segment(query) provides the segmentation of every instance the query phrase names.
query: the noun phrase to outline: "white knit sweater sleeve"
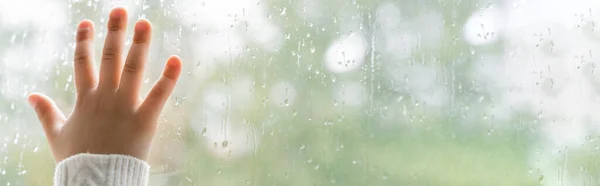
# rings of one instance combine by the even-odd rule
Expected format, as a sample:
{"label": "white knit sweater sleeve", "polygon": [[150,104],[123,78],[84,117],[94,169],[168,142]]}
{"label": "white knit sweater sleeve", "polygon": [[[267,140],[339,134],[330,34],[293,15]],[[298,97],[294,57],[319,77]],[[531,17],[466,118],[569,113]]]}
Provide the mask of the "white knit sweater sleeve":
{"label": "white knit sweater sleeve", "polygon": [[55,171],[54,184],[56,186],[135,186],[146,186],[148,181],[149,172],[150,166],[144,161],[131,156],[121,155],[110,155],[88,154],[77,154],[79,155],[72,156],[58,163]]}

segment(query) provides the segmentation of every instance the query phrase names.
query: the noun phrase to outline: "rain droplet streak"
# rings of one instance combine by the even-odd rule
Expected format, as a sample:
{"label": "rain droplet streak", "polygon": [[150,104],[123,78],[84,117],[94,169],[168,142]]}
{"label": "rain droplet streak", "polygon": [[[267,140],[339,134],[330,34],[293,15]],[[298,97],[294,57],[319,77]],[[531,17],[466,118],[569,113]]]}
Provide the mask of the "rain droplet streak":
{"label": "rain droplet streak", "polygon": [[13,141],[14,144],[17,144],[19,141],[19,134],[17,133]]}
{"label": "rain droplet streak", "polygon": [[207,129],[208,128],[204,127],[201,133],[202,136],[206,136],[207,130]]}
{"label": "rain droplet streak", "polygon": [[288,8],[284,7],[281,12],[280,15],[285,15],[287,10],[287,9]]}

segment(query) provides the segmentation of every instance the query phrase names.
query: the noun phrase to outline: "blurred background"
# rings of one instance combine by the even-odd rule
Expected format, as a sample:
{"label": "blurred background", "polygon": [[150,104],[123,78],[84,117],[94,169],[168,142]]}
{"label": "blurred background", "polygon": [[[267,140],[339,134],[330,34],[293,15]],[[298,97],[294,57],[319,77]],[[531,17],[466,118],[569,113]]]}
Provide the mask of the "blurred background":
{"label": "blurred background", "polygon": [[37,91],[51,96],[67,114],[71,112],[74,101],[73,62],[75,27],[81,19],[90,19],[97,25],[96,58],[99,59],[106,29],[107,15],[112,7],[125,7],[129,12],[129,46],[134,22],[141,18],[149,19],[154,27],[149,65],[145,75],[144,96],[156,80],[168,56],[179,54],[185,63],[182,78],[163,113],[151,153],[151,185],[263,186],[268,185],[310,186],[325,185],[363,186],[430,185],[464,186],[497,185],[600,185],[600,75],[597,68],[600,58],[600,1],[592,0],[241,0],[0,0],[0,185],[51,185],[55,165],[38,120],[26,101],[27,94]]}

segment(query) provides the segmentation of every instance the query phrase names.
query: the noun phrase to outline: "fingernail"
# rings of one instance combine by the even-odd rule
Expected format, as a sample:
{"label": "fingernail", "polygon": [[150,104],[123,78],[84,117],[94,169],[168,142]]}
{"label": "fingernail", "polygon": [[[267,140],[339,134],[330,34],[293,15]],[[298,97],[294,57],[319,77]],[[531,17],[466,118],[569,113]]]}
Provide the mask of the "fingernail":
{"label": "fingernail", "polygon": [[143,20],[143,19],[139,21],[138,21],[135,26],[135,32],[138,32],[147,31],[149,27],[149,22],[147,20]]}
{"label": "fingernail", "polygon": [[178,57],[180,56],[171,56],[167,62],[167,66],[170,68],[179,68],[180,64],[181,65],[180,61],[182,60]]}
{"label": "fingernail", "polygon": [[91,23],[87,21],[82,21],[84,22],[81,22],[78,28],[78,31],[86,31],[90,29],[91,25]]}
{"label": "fingernail", "polygon": [[125,10],[122,8],[115,8],[111,11],[110,16],[110,18],[113,19],[120,19],[125,13],[124,14]]}
{"label": "fingernail", "polygon": [[35,99],[36,98],[30,97],[29,97],[28,101],[32,108],[36,108],[37,102]]}

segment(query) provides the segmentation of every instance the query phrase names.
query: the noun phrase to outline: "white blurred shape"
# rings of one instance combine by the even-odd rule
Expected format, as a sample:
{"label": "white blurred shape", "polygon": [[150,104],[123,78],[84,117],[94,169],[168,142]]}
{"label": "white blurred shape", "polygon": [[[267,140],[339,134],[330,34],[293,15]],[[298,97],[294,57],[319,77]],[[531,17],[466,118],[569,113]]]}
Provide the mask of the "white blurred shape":
{"label": "white blurred shape", "polygon": [[378,7],[377,14],[377,21],[380,28],[376,30],[379,38],[376,43],[376,48],[381,52],[385,53],[385,57],[389,57],[393,60],[401,60],[409,57],[413,49],[417,45],[417,40],[414,35],[410,33],[411,32],[401,26],[410,24],[406,20],[402,19],[401,13],[398,7],[394,4],[390,2],[383,3]]}
{"label": "white blurred shape", "polygon": [[225,93],[225,88],[222,86],[212,86],[205,94],[204,98],[205,104],[207,109],[214,112],[223,113],[225,112],[229,103],[229,95]]}
{"label": "white blurred shape", "polygon": [[409,94],[419,101],[429,106],[438,107],[444,106],[449,100],[448,90],[444,86],[442,69],[436,68],[436,66],[415,64],[408,66],[390,67],[386,68],[385,73],[393,80],[399,84],[399,90]]}
{"label": "white blurred shape", "polygon": [[400,10],[394,3],[390,2],[384,2],[379,5],[377,9],[377,20],[381,27],[381,30],[389,32],[400,27],[400,23],[402,16]]}
{"label": "white blurred shape", "polygon": [[478,11],[474,12],[471,16],[466,22],[464,26],[464,37],[470,44],[478,46],[479,45],[484,45],[493,43],[497,41],[502,33],[504,25],[499,9],[492,7]]}
{"label": "white blurred shape", "polygon": [[241,21],[247,20],[249,15],[255,14],[262,5],[256,0],[181,0],[177,3],[176,7],[181,17],[180,22],[186,25],[193,25],[191,24],[201,25],[213,28],[222,29],[228,28]]}
{"label": "white blurred shape", "polygon": [[9,0],[0,2],[0,25],[2,25],[3,29],[16,28],[23,26],[29,25],[47,30],[50,30],[64,28],[68,20],[65,10],[60,6],[61,4],[54,1],[46,0]]}
{"label": "white blurred shape", "polygon": [[[131,15],[140,7],[145,8],[142,6],[148,6],[148,5],[147,1],[133,0],[106,0],[101,2],[108,11],[105,11],[107,15],[112,8],[120,7],[125,8],[128,12],[129,15]],[[88,3],[90,1],[84,1],[84,3]],[[100,1],[96,0],[94,1],[98,2]],[[145,3],[146,4],[141,4],[141,3]]]}
{"label": "white blurred shape", "polygon": [[248,31],[251,35],[253,40],[260,44],[263,48],[270,52],[275,52],[279,50],[283,44],[283,35],[281,29],[275,25],[259,15],[255,15],[258,17],[247,21],[249,22]]}
{"label": "white blurred shape", "polygon": [[[600,11],[600,0],[510,0],[502,11],[502,19],[506,19],[506,25],[495,25],[505,39],[502,59],[497,62],[486,62],[482,60],[476,68],[477,74],[475,78],[483,82],[491,95],[496,111],[508,115],[525,110],[537,114],[537,119],[532,123],[541,135],[535,151],[530,154],[530,164],[538,169],[541,174],[549,175],[563,168],[563,162],[568,155],[566,150],[578,151],[588,143],[586,138],[599,128],[596,115],[600,107],[597,82],[594,78],[594,70],[598,60],[597,49],[600,45],[589,31],[599,19],[595,14]],[[571,185],[589,177],[586,173],[565,170],[559,177],[546,176],[543,185],[548,186]],[[490,43],[479,38],[471,39],[474,45],[480,45]],[[481,22],[495,22],[492,15],[487,18],[476,18]],[[471,26],[477,29],[477,22]],[[481,59],[490,57],[486,55]]]}
{"label": "white blurred shape", "polygon": [[296,8],[296,12],[295,12],[298,16],[299,17],[304,18],[308,21],[312,23],[323,23],[328,21],[327,19],[323,19],[323,14],[326,12],[324,11],[326,6],[323,5],[321,0],[305,0],[301,1],[293,1],[293,2],[297,3],[292,6],[298,7],[300,8]]}
{"label": "white blurred shape", "polygon": [[246,125],[240,124],[241,119],[236,117],[236,109],[230,108],[230,104],[234,104],[229,98],[239,101],[236,95],[243,97],[248,95],[244,95],[246,90],[252,87],[251,80],[245,77],[240,77],[233,80],[233,85],[237,85],[238,87],[231,89],[225,85],[219,84],[210,85],[205,95],[201,109],[195,114],[191,124],[192,129],[196,131],[197,135],[205,144],[206,149],[217,157],[224,158],[225,161],[234,161],[249,154],[259,142],[259,138],[254,136],[254,131]]}
{"label": "white blurred shape", "polygon": [[419,43],[428,47],[435,48],[440,48],[442,40],[444,23],[444,19],[442,14],[438,11],[427,11],[418,15],[412,22],[414,26],[419,31],[413,37],[419,38]]}
{"label": "white blurred shape", "polygon": [[222,31],[218,32],[213,32],[206,34],[201,35],[196,38],[194,43],[191,44],[196,46],[193,47],[194,53],[194,57],[202,62],[202,65],[208,66],[212,66],[218,64],[227,64],[235,60],[245,53],[244,48],[246,44],[240,35],[237,33],[229,31]]}
{"label": "white blurred shape", "polygon": [[[65,44],[60,42],[56,34],[51,34],[47,33],[42,36],[48,36],[48,38],[44,38],[44,42],[31,45],[26,44],[22,45],[10,45],[4,52],[0,54],[0,80],[4,79],[5,83],[0,83],[0,90],[5,90],[2,95],[6,98],[11,99],[22,99],[23,93],[32,91],[29,89],[36,86],[27,86],[30,85],[35,85],[36,81],[40,80],[44,72],[40,73],[41,71],[46,70],[50,67],[51,63],[58,61],[58,53],[66,50]],[[35,38],[27,41],[36,41],[40,39]],[[30,74],[38,74],[34,76]]]}
{"label": "white blurred shape", "polygon": [[[281,29],[267,18],[264,4],[256,0],[181,0],[176,5],[180,24],[192,26],[194,31],[192,35],[196,35],[194,47],[199,52],[195,52],[194,60],[200,60],[205,66],[204,70],[214,67],[214,61],[220,61],[235,60],[239,55],[243,55],[248,42],[255,42],[268,52],[277,52],[282,47],[284,39]],[[245,33],[249,39],[244,39]]]}
{"label": "white blurred shape", "polygon": [[325,55],[325,64],[326,68],[332,72],[336,73],[340,73],[349,72],[358,68],[364,63],[366,52],[366,42],[364,36],[360,33],[353,33],[337,39],[329,46]]}

